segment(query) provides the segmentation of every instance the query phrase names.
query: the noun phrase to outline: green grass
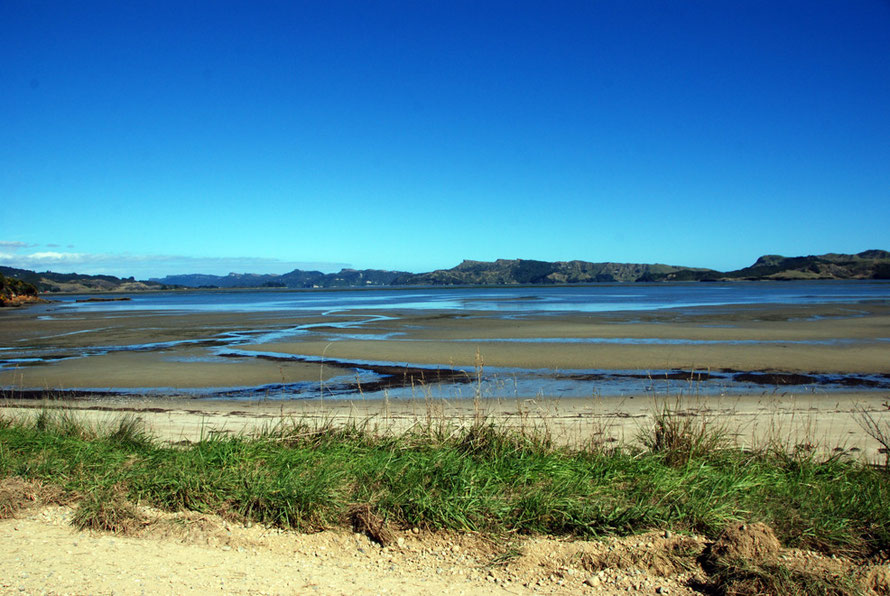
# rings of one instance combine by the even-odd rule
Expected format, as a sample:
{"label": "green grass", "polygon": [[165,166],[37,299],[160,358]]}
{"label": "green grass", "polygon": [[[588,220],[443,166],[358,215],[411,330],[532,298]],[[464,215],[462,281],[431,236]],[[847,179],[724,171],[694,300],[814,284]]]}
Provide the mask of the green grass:
{"label": "green grass", "polygon": [[890,549],[890,473],[854,461],[768,451],[746,452],[700,434],[691,439],[654,437],[648,447],[581,451],[555,447],[544,436],[505,430],[486,423],[463,428],[417,431],[397,436],[377,436],[361,426],[315,426],[298,421],[249,437],[210,436],[192,446],[171,446],[151,438],[132,417],[99,427],[86,425],[64,410],[44,410],[32,421],[0,420],[0,475],[58,486],[64,494],[82,497],[78,522],[84,527],[114,527],[131,523],[133,512],[127,505],[137,503],[171,511],[192,510],[305,531],[350,524],[350,512],[360,505],[392,527],[467,530],[496,534],[513,533],[589,537],[632,534],[651,529],[698,532],[714,538],[729,521],[760,521],[772,526],[785,546],[864,556]]}

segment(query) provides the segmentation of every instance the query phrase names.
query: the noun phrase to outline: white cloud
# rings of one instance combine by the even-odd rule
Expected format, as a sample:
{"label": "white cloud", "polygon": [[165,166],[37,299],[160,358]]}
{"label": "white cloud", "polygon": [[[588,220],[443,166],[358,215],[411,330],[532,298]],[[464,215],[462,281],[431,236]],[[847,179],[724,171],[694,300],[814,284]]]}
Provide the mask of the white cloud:
{"label": "white cloud", "polygon": [[84,255],[76,253],[62,253],[50,251],[45,252],[40,252],[32,253],[29,255],[22,255],[22,256],[33,259],[36,261],[54,262],[78,261],[89,255]]}
{"label": "white cloud", "polygon": [[246,257],[196,257],[177,255],[142,255],[98,253],[83,253],[45,251],[26,254],[0,253],[0,265],[40,271],[50,270],[61,273],[105,274],[126,277],[132,276],[142,279],[176,274],[197,273],[225,275],[231,272],[248,273],[267,273],[282,274],[294,269],[315,270],[330,272],[349,266],[348,263],[290,261],[270,258]]}

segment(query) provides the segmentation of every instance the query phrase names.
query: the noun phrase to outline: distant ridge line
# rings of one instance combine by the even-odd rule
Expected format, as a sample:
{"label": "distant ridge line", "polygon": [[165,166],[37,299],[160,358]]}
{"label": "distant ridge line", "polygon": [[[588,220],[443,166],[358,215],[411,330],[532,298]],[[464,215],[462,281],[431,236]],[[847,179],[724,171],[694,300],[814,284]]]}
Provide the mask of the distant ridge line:
{"label": "distant ridge line", "polygon": [[184,288],[348,288],[392,286],[559,285],[579,284],[681,281],[716,281],[890,279],[890,251],[872,249],[855,254],[828,253],[821,255],[786,257],[779,255],[763,255],[747,268],[725,272],[703,268],[657,264],[590,262],[578,260],[552,262],[528,259],[500,259],[493,261],[465,260],[453,268],[421,273],[372,269],[359,270],[346,268],[336,273],[296,270],[280,275],[268,274],[234,273],[224,276],[201,274],[172,275],[142,281],[105,275],[85,275],[74,273],[35,272],[0,265],[0,274],[32,284],[42,292],[132,292]]}

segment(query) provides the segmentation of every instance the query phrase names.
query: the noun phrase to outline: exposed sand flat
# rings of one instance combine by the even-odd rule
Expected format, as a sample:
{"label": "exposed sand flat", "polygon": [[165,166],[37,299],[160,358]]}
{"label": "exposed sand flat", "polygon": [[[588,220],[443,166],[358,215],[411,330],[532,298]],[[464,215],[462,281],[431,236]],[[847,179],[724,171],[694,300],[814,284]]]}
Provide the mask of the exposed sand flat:
{"label": "exposed sand flat", "polygon": [[[140,343],[216,339],[222,333],[284,329],[298,325],[331,322],[330,318],[317,315],[294,316],[288,313],[193,313],[146,311],[104,312],[74,312],[35,309],[23,311],[0,311],[0,347],[35,346],[73,347],[102,345],[116,346]],[[357,317],[343,316],[342,320],[350,320]]]}
{"label": "exposed sand flat", "polygon": [[[246,313],[68,312],[50,310],[0,313],[0,358],[39,358],[0,372],[0,385],[8,387],[51,388],[180,388],[240,387],[320,381],[354,373],[347,368],[337,368],[330,360],[408,363],[444,368],[475,366],[478,352],[485,366],[554,371],[600,369],[768,370],[780,372],[890,374],[890,307],[883,303],[850,304],[729,306],[608,313],[541,313],[513,318],[498,313],[471,311],[353,311],[328,315],[281,312]],[[265,352],[327,359],[326,365],[288,361],[271,362],[258,358],[220,358],[218,354],[236,349],[250,353]]]}
{"label": "exposed sand flat", "polygon": [[92,388],[126,389],[149,388],[191,389],[196,388],[256,386],[305,382],[319,382],[339,375],[350,374],[348,370],[329,365],[322,368],[316,364],[293,362],[272,362],[264,360],[230,360],[219,358],[209,361],[195,361],[191,359],[209,358],[202,351],[184,349],[170,352],[120,352],[62,361],[40,366],[23,367],[0,374],[0,384],[22,387],[40,387],[69,389]]}
{"label": "exposed sand flat", "polygon": [[537,338],[655,338],[723,341],[731,340],[754,341],[798,341],[831,340],[840,337],[852,339],[870,339],[878,337],[890,337],[890,308],[882,304],[850,304],[846,305],[748,305],[583,314],[543,313],[533,317],[503,318],[493,313],[473,313],[405,314],[394,320],[376,321],[364,327],[369,330],[401,332],[411,339]]}
{"label": "exposed sand flat", "polygon": [[769,370],[838,373],[860,373],[889,372],[888,355],[890,344],[822,345],[765,344],[759,345],[654,345],[555,343],[455,342],[444,340],[414,341],[410,340],[388,341],[341,340],[336,342],[320,341],[305,341],[297,343],[275,343],[246,346],[245,350],[301,355],[324,356],[332,359],[406,362],[431,365],[474,367],[477,349],[486,366],[563,370],[570,369],[696,369]]}
{"label": "exposed sand flat", "polygon": [[[488,314],[458,315],[417,315],[371,323],[363,328],[367,332],[400,334],[392,339],[323,339],[303,338],[299,341],[273,342],[244,347],[249,350],[318,356],[350,360],[376,360],[447,366],[474,366],[478,349],[486,365],[502,367],[565,369],[720,369],[842,373],[890,373],[890,315],[885,305],[858,305],[730,307],[584,315],[545,315],[534,318],[506,319]],[[544,339],[541,343],[499,341]],[[584,339],[607,340],[607,343],[583,343]],[[642,345],[632,340],[653,341]]]}

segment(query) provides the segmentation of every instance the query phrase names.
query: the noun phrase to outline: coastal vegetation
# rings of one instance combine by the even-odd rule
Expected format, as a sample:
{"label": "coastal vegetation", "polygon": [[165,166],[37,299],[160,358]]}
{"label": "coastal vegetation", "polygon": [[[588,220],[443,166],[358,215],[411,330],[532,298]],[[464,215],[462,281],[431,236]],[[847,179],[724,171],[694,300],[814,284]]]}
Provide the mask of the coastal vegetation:
{"label": "coastal vegetation", "polygon": [[[132,415],[98,426],[83,422],[68,410],[47,408],[30,419],[0,418],[0,478],[39,485],[56,502],[77,503],[73,523],[82,528],[121,531],[140,525],[139,504],[162,510],[216,513],[230,520],[305,531],[341,526],[351,527],[386,545],[394,532],[408,529],[468,531],[492,536],[541,535],[601,539],[653,530],[718,538],[731,524],[771,528],[783,546],[815,550],[864,562],[879,560],[890,552],[890,476],[887,469],[840,456],[819,456],[806,445],[767,445],[746,451],[732,445],[720,427],[686,419],[665,408],[640,429],[638,446],[591,443],[582,448],[559,447],[541,427],[507,430],[482,417],[463,427],[431,416],[401,433],[378,432],[368,421],[337,425],[294,419],[249,436],[226,436],[210,433],[197,443],[170,445],[153,438]],[[839,579],[816,579],[774,561],[766,565],[717,558],[711,564],[712,581],[750,581],[762,586],[777,582],[789,593],[806,593],[816,584],[823,593],[860,593],[853,583],[838,585]],[[12,515],[20,504],[8,490],[0,507],[4,516]],[[706,554],[701,547],[686,555],[692,564]]]}
{"label": "coastal vegetation", "polygon": [[0,274],[0,306],[17,306],[37,301],[38,299],[38,292],[35,286],[27,282]]}

